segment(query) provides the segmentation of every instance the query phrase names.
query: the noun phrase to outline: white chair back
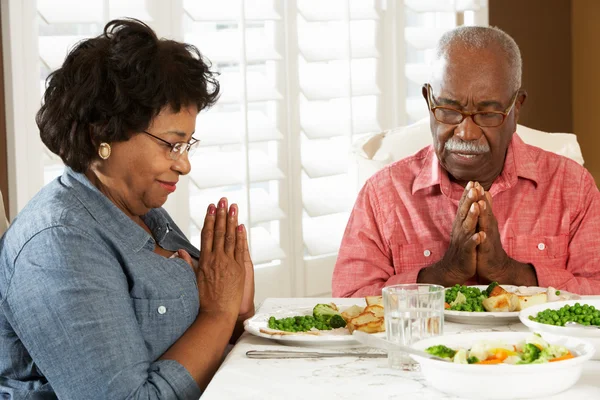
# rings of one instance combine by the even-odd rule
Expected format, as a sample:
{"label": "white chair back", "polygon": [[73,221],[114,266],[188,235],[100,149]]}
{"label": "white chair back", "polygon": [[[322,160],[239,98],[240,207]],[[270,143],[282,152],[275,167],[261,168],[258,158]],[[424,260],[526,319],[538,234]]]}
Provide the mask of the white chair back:
{"label": "white chair back", "polygon": [[[352,151],[354,166],[357,170],[360,189],[370,176],[388,164],[413,154],[432,143],[432,137],[429,122],[429,116],[411,125],[392,129],[382,132],[367,135],[353,144]],[[584,162],[580,147],[575,134],[567,133],[549,133],[532,129],[521,125],[517,125],[517,132],[524,142],[567,157],[572,159],[582,165]]]}

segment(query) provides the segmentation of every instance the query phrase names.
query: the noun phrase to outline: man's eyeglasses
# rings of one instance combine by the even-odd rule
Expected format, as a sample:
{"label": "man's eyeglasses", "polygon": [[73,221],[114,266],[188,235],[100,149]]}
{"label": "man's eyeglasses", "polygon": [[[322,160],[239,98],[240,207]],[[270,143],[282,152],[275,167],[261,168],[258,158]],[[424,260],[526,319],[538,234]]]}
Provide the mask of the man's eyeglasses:
{"label": "man's eyeglasses", "polygon": [[443,106],[435,106],[432,89],[429,84],[425,84],[427,92],[428,105],[434,116],[437,121],[449,125],[458,125],[466,118],[470,116],[473,119],[474,123],[481,127],[497,127],[502,125],[508,115],[512,110],[516,102],[519,91],[516,92],[511,100],[509,107],[504,111],[487,111],[465,112],[449,107]]}
{"label": "man's eyeglasses", "polygon": [[171,143],[146,131],[141,131],[144,133],[162,142],[170,148],[169,154],[169,158],[174,161],[177,160],[186,152],[188,153],[188,157],[192,157],[199,145],[200,141],[192,137],[191,142],[183,142]]}

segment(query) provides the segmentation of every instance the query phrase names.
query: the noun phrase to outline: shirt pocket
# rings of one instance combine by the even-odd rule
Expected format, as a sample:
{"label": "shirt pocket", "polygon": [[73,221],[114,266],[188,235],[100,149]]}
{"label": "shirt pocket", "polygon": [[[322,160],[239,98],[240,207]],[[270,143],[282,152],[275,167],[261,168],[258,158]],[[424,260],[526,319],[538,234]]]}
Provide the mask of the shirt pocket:
{"label": "shirt pocket", "polygon": [[422,243],[398,245],[392,247],[392,251],[394,267],[396,274],[416,269],[421,269],[430,265],[440,260],[444,255],[448,247],[448,243],[444,241],[431,241]]}
{"label": "shirt pocket", "polygon": [[162,354],[184,333],[191,323],[190,312],[184,301],[183,295],[175,299],[152,299],[132,298],[136,317],[145,342],[153,360],[158,358]]}
{"label": "shirt pocket", "polygon": [[560,235],[558,236],[517,236],[510,239],[509,249],[507,252],[510,257],[520,262],[533,264],[549,262],[564,269],[568,252],[568,247],[569,237],[566,235]]}

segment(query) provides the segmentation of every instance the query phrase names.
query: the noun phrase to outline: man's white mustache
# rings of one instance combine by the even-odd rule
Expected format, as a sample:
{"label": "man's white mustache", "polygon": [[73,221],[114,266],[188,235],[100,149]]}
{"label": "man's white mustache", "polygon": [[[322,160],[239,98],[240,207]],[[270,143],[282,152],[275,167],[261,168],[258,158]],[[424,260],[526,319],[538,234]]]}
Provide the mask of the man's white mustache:
{"label": "man's white mustache", "polygon": [[475,154],[480,154],[485,153],[490,151],[489,145],[485,144],[476,144],[473,142],[469,142],[455,139],[453,140],[451,139],[446,142],[444,146],[446,151]]}

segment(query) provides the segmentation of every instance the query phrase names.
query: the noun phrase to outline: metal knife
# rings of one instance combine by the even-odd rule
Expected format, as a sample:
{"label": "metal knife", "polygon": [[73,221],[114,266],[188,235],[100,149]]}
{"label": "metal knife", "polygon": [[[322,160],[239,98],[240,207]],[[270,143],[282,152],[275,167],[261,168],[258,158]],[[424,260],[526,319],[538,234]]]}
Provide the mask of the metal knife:
{"label": "metal knife", "polygon": [[340,357],[363,358],[386,358],[388,354],[382,353],[372,353],[344,352],[346,353],[338,352],[318,352],[296,351],[270,350],[251,350],[246,352],[246,356],[249,358],[258,359],[283,359],[306,358],[325,358]]}

